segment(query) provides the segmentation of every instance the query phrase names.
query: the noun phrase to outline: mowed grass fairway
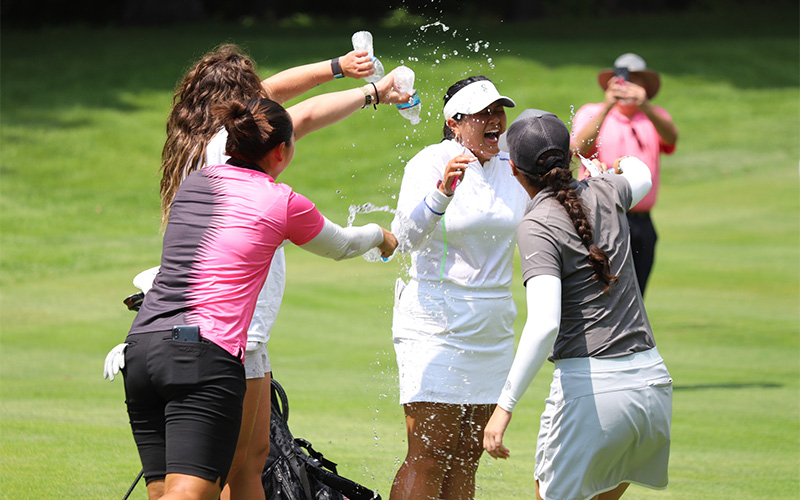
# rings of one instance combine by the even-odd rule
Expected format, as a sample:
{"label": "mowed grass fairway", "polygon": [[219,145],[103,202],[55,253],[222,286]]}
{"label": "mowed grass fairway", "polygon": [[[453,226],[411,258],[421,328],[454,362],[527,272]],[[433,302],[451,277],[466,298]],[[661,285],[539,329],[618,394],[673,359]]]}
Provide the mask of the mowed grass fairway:
{"label": "mowed grass fairway", "polygon": [[[414,69],[424,107],[422,124],[413,128],[390,107],[371,108],[299,142],[294,162],[280,179],[311,198],[330,219],[345,225],[350,204],[394,205],[405,162],[421,148],[441,138],[441,97],[448,85],[468,74],[485,74],[519,105],[508,112],[509,122],[528,106],[551,110],[567,122],[581,104],[602,99],[595,74],[623,52],[636,51],[662,74],[662,92],[654,101],[670,111],[682,133],[675,155],[663,158],[661,198],[653,216],[659,233],[656,264],[645,301],[659,347],[675,380],[670,487],[663,493],[632,486],[624,498],[673,500],[796,499],[800,493],[800,102],[797,6],[735,15],[626,19],[616,32],[591,30],[592,23],[482,24],[443,20],[444,25],[383,29],[376,24],[300,27],[210,25],[149,29],[80,27],[27,32],[4,29],[0,40],[0,499],[121,499],[140,468],[125,411],[122,377],[110,383],[101,378],[106,351],[123,340],[133,316],[120,301],[133,291],[133,275],[160,262],[158,172],[165,123],[175,83],[199,56],[225,40],[240,44],[253,56],[263,77],[290,66],[330,58],[350,51],[350,34],[359,29],[373,30],[376,53],[388,69],[404,62]],[[378,489],[385,500],[406,446],[402,409],[397,405],[396,370],[390,329],[394,279],[404,275],[408,261],[399,257],[387,264],[355,260],[336,263],[288,247],[288,283],[284,303],[270,343],[274,375],[288,389],[291,429],[339,464],[342,474]],[[478,473],[478,499],[533,498],[533,450],[552,365],[548,364],[520,403],[506,439],[513,456],[508,462],[485,458]],[[518,276],[513,289],[519,306],[518,333],[526,315]],[[346,80],[320,86],[313,93],[354,87],[358,83]],[[388,225],[388,214],[356,217],[356,224],[374,220]],[[141,483],[131,498],[147,498]]]}

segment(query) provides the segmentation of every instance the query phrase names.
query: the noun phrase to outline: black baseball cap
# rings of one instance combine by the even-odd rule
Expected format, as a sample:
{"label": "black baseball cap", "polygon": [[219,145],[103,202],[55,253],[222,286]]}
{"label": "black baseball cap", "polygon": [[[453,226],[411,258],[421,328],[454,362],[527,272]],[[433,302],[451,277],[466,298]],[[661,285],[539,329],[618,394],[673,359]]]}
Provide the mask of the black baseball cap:
{"label": "black baseball cap", "polygon": [[570,134],[565,124],[554,114],[546,111],[535,109],[527,109],[521,113],[501,136],[499,140],[500,149],[509,152],[510,158],[516,167],[524,171],[534,173],[540,157],[548,151],[557,150],[563,152],[567,158],[570,142]]}

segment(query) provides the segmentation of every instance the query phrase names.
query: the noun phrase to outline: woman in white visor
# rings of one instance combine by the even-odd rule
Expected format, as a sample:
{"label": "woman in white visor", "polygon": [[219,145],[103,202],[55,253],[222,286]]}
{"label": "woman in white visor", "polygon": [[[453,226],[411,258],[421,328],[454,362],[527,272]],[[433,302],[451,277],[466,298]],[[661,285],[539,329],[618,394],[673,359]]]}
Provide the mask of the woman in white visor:
{"label": "woman in white visor", "polygon": [[515,107],[513,99],[500,95],[491,81],[479,75],[459,81],[449,88],[444,98],[444,140],[422,150],[407,163],[392,227],[402,250],[411,254],[408,284],[398,278],[393,318],[393,337],[399,371],[400,401],[405,411],[409,451],[394,480],[390,499],[465,499],[474,497],[476,471],[482,451],[483,429],[499,396],[514,354],[514,333],[512,328],[517,313],[510,290],[516,227],[524,213],[529,197],[512,175],[507,153],[501,153],[497,141],[506,128],[505,107]]}

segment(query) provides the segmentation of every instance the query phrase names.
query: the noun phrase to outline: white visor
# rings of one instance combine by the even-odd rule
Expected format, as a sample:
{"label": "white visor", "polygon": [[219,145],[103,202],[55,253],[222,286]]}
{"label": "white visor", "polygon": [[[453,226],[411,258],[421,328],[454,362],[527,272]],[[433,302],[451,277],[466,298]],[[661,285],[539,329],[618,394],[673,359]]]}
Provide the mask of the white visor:
{"label": "white visor", "polygon": [[497,101],[501,101],[501,104],[506,107],[515,107],[515,102],[511,99],[505,96],[500,95],[493,83],[487,80],[483,80],[472,83],[461,89],[445,104],[443,112],[445,119],[451,118],[458,114],[471,115],[481,111]]}

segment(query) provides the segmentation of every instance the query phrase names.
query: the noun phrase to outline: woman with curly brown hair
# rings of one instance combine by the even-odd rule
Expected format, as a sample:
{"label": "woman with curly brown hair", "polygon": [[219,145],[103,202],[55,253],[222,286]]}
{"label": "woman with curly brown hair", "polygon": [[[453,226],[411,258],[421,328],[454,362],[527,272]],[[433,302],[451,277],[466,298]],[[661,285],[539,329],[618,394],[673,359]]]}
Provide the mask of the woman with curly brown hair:
{"label": "woman with curly brown hair", "polygon": [[[254,62],[234,44],[223,44],[200,59],[184,76],[173,97],[173,105],[167,124],[167,138],[162,152],[161,181],[162,222],[166,224],[172,200],[181,182],[191,172],[213,162],[207,162],[207,148],[214,137],[223,130],[210,110],[214,104],[257,97],[266,97],[282,104],[320,84],[340,76],[358,79],[372,75],[373,65],[367,51],[352,51],[338,58],[288,69],[263,80],[257,74]],[[308,106],[294,106],[288,109],[294,123],[297,138],[342,119],[360,108],[362,94],[354,93],[356,98],[353,105],[339,101],[341,96],[332,95],[325,99],[342,107],[335,115],[326,117],[320,113],[312,116]]]}
{"label": "woman with curly brown hair", "polygon": [[[211,112],[212,104],[261,96],[282,103],[340,75],[357,79],[373,74],[373,62],[366,51],[354,51],[335,59],[289,69],[261,81],[256,73],[254,63],[234,45],[226,44],[202,58],[186,75],[176,91],[173,108],[167,124],[167,138],[162,155],[162,216],[167,218],[174,193],[180,183],[191,171],[206,165],[226,163],[225,145],[227,133]],[[265,284],[259,294],[257,306],[248,334],[247,353],[245,359],[247,386],[239,445],[231,469],[229,483],[223,492],[222,500],[255,499],[264,497],[260,474],[269,451],[270,388],[271,368],[267,347],[270,331],[277,317],[284,291],[286,268],[284,251],[281,247],[276,253]],[[410,96],[402,96],[393,90],[393,75],[389,74],[378,82],[358,88],[315,96],[286,109],[293,122],[295,141],[314,131],[337,122],[372,103],[396,103],[407,101]]]}
{"label": "woman with curly brown hair", "polygon": [[656,346],[639,290],[629,244],[626,212],[646,195],[651,186],[650,172],[645,164],[633,157],[618,158],[614,166],[615,175],[602,175],[578,182],[569,168],[569,130],[553,113],[527,109],[513,122],[500,143],[509,152],[513,174],[533,199],[516,231],[527,298],[528,318],[501,396],[484,433],[484,447],[494,458],[508,458],[509,452],[502,439],[512,416],[511,412],[548,357],[555,365],[551,389],[541,420],[534,473],[538,500],[617,500],[632,482],[657,489],[666,488],[672,401],[672,381]]}

